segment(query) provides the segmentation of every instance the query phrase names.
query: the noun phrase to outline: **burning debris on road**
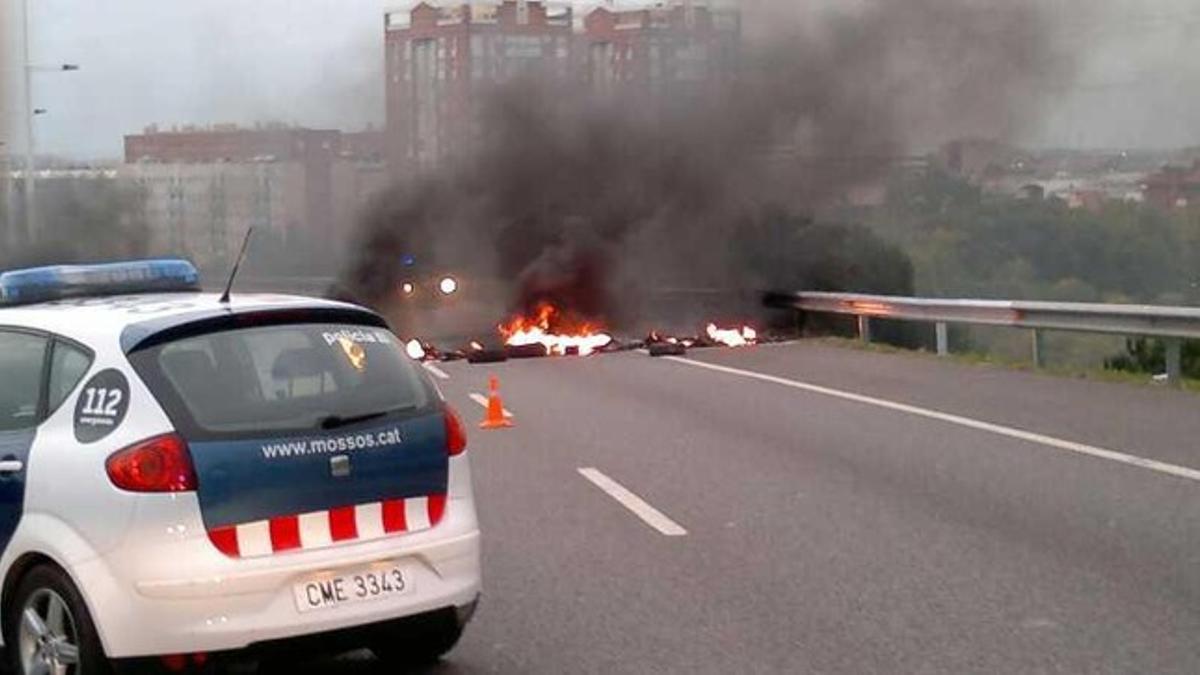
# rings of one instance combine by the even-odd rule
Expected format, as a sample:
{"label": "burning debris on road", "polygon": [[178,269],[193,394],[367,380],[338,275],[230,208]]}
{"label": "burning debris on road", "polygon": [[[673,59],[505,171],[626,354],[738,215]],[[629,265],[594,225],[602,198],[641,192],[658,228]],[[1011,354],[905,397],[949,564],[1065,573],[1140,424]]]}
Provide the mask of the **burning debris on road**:
{"label": "burning debris on road", "polygon": [[696,343],[696,338],[680,338],[662,334],[657,331],[651,331],[644,341],[645,348],[651,357],[674,356],[683,356],[687,354],[687,349]]}
{"label": "burning debris on road", "polygon": [[551,303],[540,303],[537,308],[535,317],[520,316],[513,318],[508,324],[498,327],[512,356],[578,355],[587,356],[613,343],[613,338],[598,326],[588,321],[577,319],[566,313],[561,312]]}
{"label": "burning debris on road", "polygon": [[748,326],[743,326],[739,329],[719,329],[716,324],[710,323],[706,328],[706,335],[712,342],[731,347],[741,347],[756,344],[758,339],[758,332]]}
{"label": "burning debris on road", "polygon": [[496,335],[468,340],[459,347],[440,349],[432,343],[413,339],[406,344],[407,351],[415,360],[446,361],[464,359],[473,364],[499,363],[512,359],[530,359],[550,357],[589,356],[605,353],[643,350],[654,356],[684,356],[690,348],[739,348],[784,341],[795,337],[794,333],[773,331],[765,334],[747,324],[723,329],[715,322],[709,322],[701,333],[686,335],[672,335],[655,329],[643,338],[618,337],[605,332],[596,322],[566,318],[553,305],[543,304],[533,317],[515,317],[506,324],[498,326]]}
{"label": "burning debris on road", "polygon": [[469,363],[474,364],[498,363],[508,361],[509,355],[508,350],[502,347],[489,348],[477,341],[471,341],[466,352],[466,358]]}
{"label": "burning debris on road", "polygon": [[421,341],[416,339],[413,339],[406,342],[405,347],[406,353],[411,359],[419,361],[426,359],[428,353]]}
{"label": "burning debris on road", "polygon": [[682,337],[665,335],[653,330],[645,341],[645,345],[651,356],[683,356],[689,348],[722,347],[743,347],[757,345],[760,340],[758,331],[745,324],[738,328],[725,329],[719,328],[716,323],[708,323],[702,336]]}

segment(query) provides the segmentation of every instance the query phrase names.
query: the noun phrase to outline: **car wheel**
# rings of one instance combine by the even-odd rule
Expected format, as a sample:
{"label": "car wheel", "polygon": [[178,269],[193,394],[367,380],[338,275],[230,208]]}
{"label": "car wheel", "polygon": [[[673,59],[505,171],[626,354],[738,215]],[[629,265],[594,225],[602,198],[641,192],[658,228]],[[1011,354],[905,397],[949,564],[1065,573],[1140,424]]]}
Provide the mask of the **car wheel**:
{"label": "car wheel", "polygon": [[4,617],[4,628],[11,672],[17,675],[100,675],[109,672],[109,666],[94,625],[81,596],[65,573],[54,567],[42,565],[30,570],[20,582]]}
{"label": "car wheel", "polygon": [[459,619],[458,613],[453,609],[445,609],[395,622],[382,629],[372,645],[372,652],[382,661],[389,665],[406,666],[427,664],[437,661],[454,647],[462,635],[465,623]]}

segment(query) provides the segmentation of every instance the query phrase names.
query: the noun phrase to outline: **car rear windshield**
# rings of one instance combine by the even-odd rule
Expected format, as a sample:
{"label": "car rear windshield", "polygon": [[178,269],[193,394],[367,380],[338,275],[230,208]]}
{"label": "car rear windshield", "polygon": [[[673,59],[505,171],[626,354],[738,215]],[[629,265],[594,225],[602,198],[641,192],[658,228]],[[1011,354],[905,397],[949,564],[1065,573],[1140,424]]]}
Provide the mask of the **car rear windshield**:
{"label": "car rear windshield", "polygon": [[259,435],[291,431],[328,429],[389,415],[421,412],[432,404],[432,393],[393,334],[384,328],[330,324],[300,324],[237,329],[183,338],[132,355],[134,363],[181,430],[192,435]]}

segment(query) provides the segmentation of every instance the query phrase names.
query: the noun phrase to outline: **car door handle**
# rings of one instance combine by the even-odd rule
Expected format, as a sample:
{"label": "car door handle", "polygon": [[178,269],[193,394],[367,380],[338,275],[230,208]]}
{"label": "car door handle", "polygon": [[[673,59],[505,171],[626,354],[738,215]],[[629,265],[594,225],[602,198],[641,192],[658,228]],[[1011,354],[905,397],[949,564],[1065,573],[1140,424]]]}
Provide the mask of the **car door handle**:
{"label": "car door handle", "polygon": [[24,463],[19,460],[4,460],[0,462],[0,474],[13,474],[21,472],[24,468]]}

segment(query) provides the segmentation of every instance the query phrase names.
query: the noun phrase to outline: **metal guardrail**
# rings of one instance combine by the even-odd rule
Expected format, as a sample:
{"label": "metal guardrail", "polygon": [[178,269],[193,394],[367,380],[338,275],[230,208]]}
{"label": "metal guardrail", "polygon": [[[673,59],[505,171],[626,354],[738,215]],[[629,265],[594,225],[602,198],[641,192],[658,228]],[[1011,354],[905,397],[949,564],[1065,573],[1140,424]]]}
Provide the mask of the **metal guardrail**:
{"label": "metal guardrail", "polygon": [[1048,331],[1067,331],[1161,338],[1166,342],[1167,381],[1177,386],[1182,383],[1181,360],[1183,339],[1200,339],[1200,308],[1163,306],[919,298],[837,293],[800,292],[796,293],[769,293],[765,300],[768,306],[809,312],[851,315],[858,318],[860,338],[870,341],[871,318],[926,322],[935,323],[938,355],[949,354],[948,324],[999,326],[1032,330],[1033,363],[1039,368],[1044,364],[1043,332]]}

